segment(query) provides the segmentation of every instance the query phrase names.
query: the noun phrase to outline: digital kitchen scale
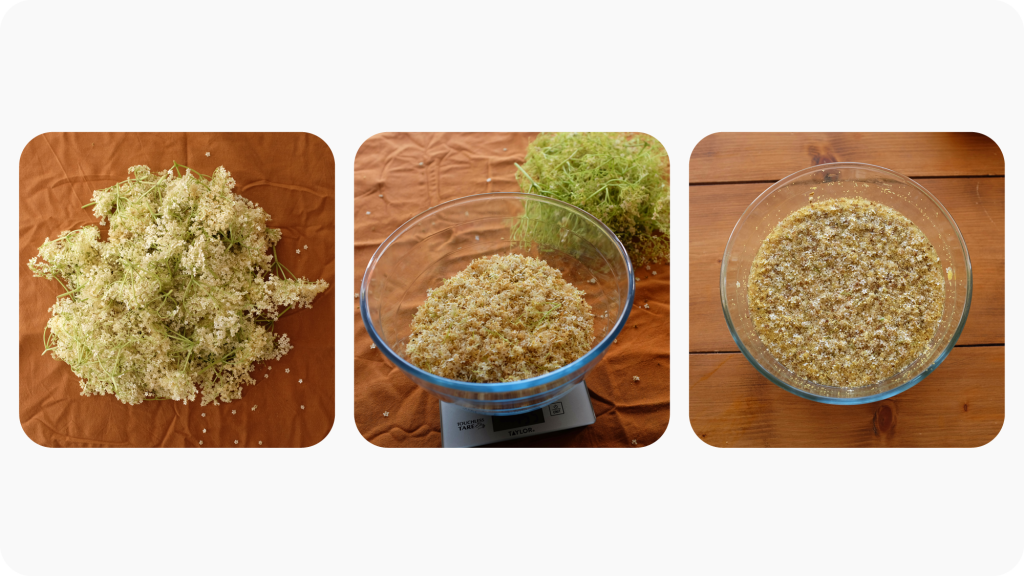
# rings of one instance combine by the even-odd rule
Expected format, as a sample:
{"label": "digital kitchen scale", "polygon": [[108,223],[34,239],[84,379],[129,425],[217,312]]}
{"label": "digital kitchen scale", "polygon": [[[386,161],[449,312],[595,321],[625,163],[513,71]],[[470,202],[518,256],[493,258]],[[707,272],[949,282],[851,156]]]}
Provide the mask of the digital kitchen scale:
{"label": "digital kitchen scale", "polygon": [[472,447],[594,424],[596,418],[585,383],[581,383],[575,386],[564,396],[548,405],[526,413],[511,416],[483,415],[447,402],[440,402],[443,448]]}

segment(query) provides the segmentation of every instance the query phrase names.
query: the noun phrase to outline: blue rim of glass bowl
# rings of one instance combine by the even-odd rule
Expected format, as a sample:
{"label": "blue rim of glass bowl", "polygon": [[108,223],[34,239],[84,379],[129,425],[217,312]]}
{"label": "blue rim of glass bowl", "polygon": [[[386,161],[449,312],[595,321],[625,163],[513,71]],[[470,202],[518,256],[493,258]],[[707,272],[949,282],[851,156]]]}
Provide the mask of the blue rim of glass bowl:
{"label": "blue rim of glass bowl", "polygon": [[[838,405],[854,405],[872,403],[892,397],[911,388],[925,378],[941,364],[955,346],[965,326],[971,304],[973,289],[973,273],[968,249],[959,228],[952,217],[941,203],[926,189],[910,178],[887,168],[864,163],[842,162],[817,165],[800,170],[780,180],[761,193],[747,208],[741,216],[731,233],[724,252],[720,277],[720,297],[724,314],[731,336],[748,361],[767,379],[781,388],[798,396],[822,403]],[[874,170],[892,175],[914,187],[934,204],[956,232],[957,238],[965,258],[967,282],[964,309],[957,327],[950,341],[934,361],[909,381],[895,388],[869,396],[854,398],[837,398],[816,395],[790,385],[779,379],[757,361],[739,337],[729,312],[726,293],[726,272],[733,243],[741,223],[745,223],[749,214],[767,197],[796,179],[810,173],[824,169],[854,168]]]}
{"label": "blue rim of glass bowl", "polygon": [[[363,322],[371,338],[387,359],[406,372],[437,386],[466,392],[481,393],[505,393],[525,390],[544,385],[570,374],[602,355],[625,326],[634,301],[635,275],[630,258],[619,238],[601,221],[590,213],[564,201],[539,195],[513,192],[494,192],[463,197],[445,202],[430,208],[416,215],[397,228],[378,248],[370,259],[360,287],[360,311]],[[614,326],[599,344],[575,361],[551,372],[531,378],[507,383],[473,383],[444,378],[422,370],[394,353],[378,334],[369,311],[366,295],[369,272],[391,244],[406,231],[424,218],[441,210],[448,205],[475,199],[494,198],[497,197],[516,198],[548,201],[577,212],[594,223],[613,240],[615,246],[625,261],[628,278],[628,298]]]}

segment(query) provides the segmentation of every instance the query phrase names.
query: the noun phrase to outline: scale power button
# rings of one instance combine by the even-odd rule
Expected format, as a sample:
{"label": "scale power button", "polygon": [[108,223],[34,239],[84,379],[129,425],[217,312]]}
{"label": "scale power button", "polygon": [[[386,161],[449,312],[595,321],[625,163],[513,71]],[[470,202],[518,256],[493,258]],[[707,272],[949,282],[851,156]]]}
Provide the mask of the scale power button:
{"label": "scale power button", "polygon": [[555,402],[549,406],[549,414],[552,416],[556,416],[564,414],[564,410],[563,406],[561,402]]}

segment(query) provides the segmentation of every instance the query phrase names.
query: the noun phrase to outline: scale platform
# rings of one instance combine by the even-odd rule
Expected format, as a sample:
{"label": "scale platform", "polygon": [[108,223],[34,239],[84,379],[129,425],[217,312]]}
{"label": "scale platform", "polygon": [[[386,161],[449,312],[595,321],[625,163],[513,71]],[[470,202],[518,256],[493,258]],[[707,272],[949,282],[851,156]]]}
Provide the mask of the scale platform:
{"label": "scale platform", "polygon": [[440,402],[441,424],[443,447],[451,448],[480,446],[523,437],[594,424],[596,418],[585,383],[581,382],[570,390],[565,396],[550,404],[527,413],[508,416],[495,416],[479,414],[447,402]]}

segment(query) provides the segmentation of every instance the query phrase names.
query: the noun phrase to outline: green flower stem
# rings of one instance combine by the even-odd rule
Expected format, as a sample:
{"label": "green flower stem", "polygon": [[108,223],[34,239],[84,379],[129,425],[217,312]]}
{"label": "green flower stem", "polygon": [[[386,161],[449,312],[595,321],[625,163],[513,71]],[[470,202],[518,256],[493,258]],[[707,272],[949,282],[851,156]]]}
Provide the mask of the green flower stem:
{"label": "green flower stem", "polygon": [[508,340],[505,336],[486,326],[484,326],[488,331],[497,336],[503,340],[511,345],[513,343],[509,340]]}
{"label": "green flower stem", "polygon": [[[563,200],[596,216],[620,237],[635,266],[668,260],[670,245],[670,202],[668,176],[668,156],[657,140],[642,134],[594,133],[546,133],[540,135],[530,144],[523,165],[516,164],[516,176],[522,191]],[[513,238],[518,241],[550,246],[562,244],[559,235],[561,210],[542,205],[530,208],[514,229]],[[528,218],[534,223],[522,223]]]}

